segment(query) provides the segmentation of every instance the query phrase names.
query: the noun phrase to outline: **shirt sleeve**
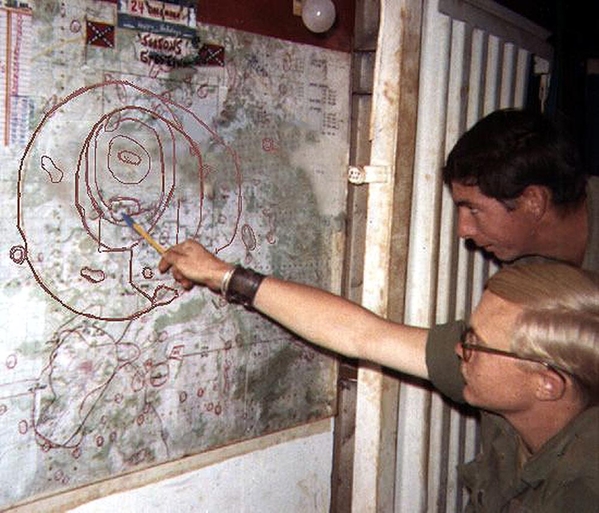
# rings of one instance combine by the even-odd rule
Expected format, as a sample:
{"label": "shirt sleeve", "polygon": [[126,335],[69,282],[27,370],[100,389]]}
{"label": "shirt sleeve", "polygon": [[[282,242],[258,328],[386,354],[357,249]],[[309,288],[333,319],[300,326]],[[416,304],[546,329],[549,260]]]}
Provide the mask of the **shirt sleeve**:
{"label": "shirt sleeve", "polygon": [[464,403],[463,393],[464,381],[460,371],[460,361],[455,352],[455,346],[466,329],[464,321],[455,321],[450,323],[434,326],[429,331],[426,347],[426,363],[430,381],[442,394],[459,403]]}

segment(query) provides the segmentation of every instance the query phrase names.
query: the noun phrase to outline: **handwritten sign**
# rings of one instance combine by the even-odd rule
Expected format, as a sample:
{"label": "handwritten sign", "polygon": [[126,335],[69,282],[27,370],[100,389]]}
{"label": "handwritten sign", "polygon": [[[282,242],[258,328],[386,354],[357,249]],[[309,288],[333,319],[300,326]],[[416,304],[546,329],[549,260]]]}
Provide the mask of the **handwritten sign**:
{"label": "handwritten sign", "polygon": [[172,36],[191,38],[196,34],[196,19],[195,2],[187,0],[171,1],[145,0],[119,0],[118,9],[118,21],[119,27]]}

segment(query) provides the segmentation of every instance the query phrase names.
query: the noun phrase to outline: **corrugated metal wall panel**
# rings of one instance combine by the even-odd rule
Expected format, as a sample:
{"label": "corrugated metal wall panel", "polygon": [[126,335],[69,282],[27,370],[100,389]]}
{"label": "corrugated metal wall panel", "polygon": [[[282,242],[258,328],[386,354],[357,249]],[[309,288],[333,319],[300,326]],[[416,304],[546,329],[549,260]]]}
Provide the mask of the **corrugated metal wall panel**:
{"label": "corrugated metal wall panel", "polygon": [[[418,125],[427,129],[417,131],[408,264],[404,321],[410,325],[429,326],[434,319],[437,288],[441,196],[443,191],[438,170],[443,162],[445,114],[451,43],[451,20],[447,17],[438,15],[436,5],[432,2],[427,2],[423,14],[423,37],[426,41],[434,36],[436,44],[422,46],[418,121]],[[426,481],[435,474],[429,472],[428,455],[430,451],[442,455],[442,416],[437,408],[431,408],[431,394],[425,389],[402,383],[400,390],[396,487],[395,511],[425,511],[427,503]],[[431,486],[438,488],[442,483],[434,479]]]}
{"label": "corrugated metal wall panel", "polygon": [[[470,252],[455,234],[455,213],[449,192],[442,187],[440,170],[447,154],[461,133],[486,114],[501,107],[522,106],[526,96],[527,79],[531,63],[531,53],[494,31],[495,25],[481,26],[479,17],[476,26],[465,19],[455,19],[439,12],[439,0],[424,1],[423,31],[418,120],[410,244],[406,290],[405,322],[425,326],[455,318],[464,318],[480,297],[484,283],[496,267],[478,253]],[[450,406],[436,393],[415,385],[401,384],[399,409],[395,512],[455,512],[463,509],[466,498],[457,477],[456,466],[473,458],[477,448],[477,424],[474,418]]]}

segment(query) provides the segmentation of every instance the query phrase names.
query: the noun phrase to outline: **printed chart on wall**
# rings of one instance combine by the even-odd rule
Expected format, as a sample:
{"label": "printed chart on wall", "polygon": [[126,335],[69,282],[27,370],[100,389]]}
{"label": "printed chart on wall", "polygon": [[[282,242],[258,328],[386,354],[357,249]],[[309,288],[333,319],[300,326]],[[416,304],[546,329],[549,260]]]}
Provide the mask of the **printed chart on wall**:
{"label": "printed chart on wall", "polygon": [[182,291],[170,276],[157,272],[159,253],[122,220],[125,212],[165,247],[192,237],[228,261],[335,291],[339,286],[344,227],[345,177],[348,155],[349,56],[345,54],[213,26],[197,25],[194,2],[78,1],[1,2],[0,10],[1,175],[0,315],[3,332],[0,347],[0,508],[330,416],[335,412],[336,362],[255,313],[202,289]]}

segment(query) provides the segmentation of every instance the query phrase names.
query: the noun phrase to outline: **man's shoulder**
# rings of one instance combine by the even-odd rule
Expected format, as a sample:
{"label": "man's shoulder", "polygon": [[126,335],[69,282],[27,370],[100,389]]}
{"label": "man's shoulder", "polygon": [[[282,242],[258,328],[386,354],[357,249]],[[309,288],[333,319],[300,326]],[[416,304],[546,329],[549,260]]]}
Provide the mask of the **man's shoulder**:
{"label": "man's shoulder", "polygon": [[562,484],[554,490],[554,494],[549,494],[548,499],[551,510],[546,513],[570,511],[577,513],[597,513],[597,508],[599,504],[599,492],[596,481],[594,484],[587,479],[583,478],[579,478]]}
{"label": "man's shoulder", "polygon": [[[575,438],[581,447],[590,442],[596,442],[596,445],[591,445],[599,450],[599,406],[592,406],[582,413],[572,422],[572,430]],[[595,463],[599,471],[599,452],[596,453]]]}
{"label": "man's shoulder", "polygon": [[589,222],[589,236],[587,244],[587,250],[585,255],[585,259],[583,263],[583,267],[592,271],[599,272],[599,176],[594,176],[589,179],[587,189],[587,198]]}
{"label": "man's shoulder", "polygon": [[576,481],[581,486],[590,486],[599,495],[599,406],[590,408],[577,417],[570,425],[566,427],[563,434],[564,438],[562,448],[557,451],[558,457],[563,463],[560,467],[565,474],[561,479],[568,480],[569,474],[572,482]]}
{"label": "man's shoulder", "polygon": [[587,186],[587,200],[589,203],[589,207],[590,213],[593,214],[599,211],[599,176],[592,176],[588,179]]}

